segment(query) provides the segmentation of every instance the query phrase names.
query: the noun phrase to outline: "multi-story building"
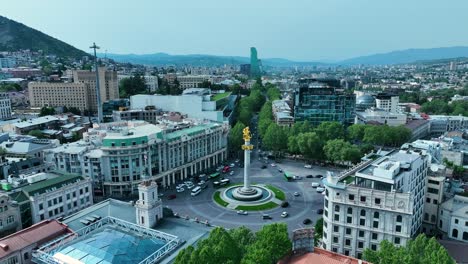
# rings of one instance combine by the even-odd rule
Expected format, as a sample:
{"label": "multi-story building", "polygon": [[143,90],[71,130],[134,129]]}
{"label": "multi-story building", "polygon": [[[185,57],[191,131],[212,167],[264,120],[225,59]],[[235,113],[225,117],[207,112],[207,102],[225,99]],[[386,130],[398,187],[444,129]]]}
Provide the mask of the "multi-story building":
{"label": "multi-story building", "polygon": [[[143,75],[145,76],[141,76],[144,78],[146,87],[148,92],[156,92],[159,86],[158,81],[158,76],[148,75]],[[130,75],[124,75],[120,74],[116,76],[119,84],[122,79],[133,77]]]}
{"label": "multi-story building", "polygon": [[113,111],[113,121],[117,122],[121,121],[142,120],[152,124],[156,124],[159,116],[163,113],[161,109],[156,109],[153,107],[148,106],[144,108],[146,109],[137,109],[129,110],[127,109],[119,111]]}
{"label": "multi-story building", "polygon": [[430,123],[430,132],[432,136],[439,136],[447,132],[458,130],[463,130],[468,129],[468,117],[462,116],[455,116],[435,115],[431,115],[429,119]]}
{"label": "multi-story building", "polygon": [[431,124],[428,120],[420,119],[413,120],[409,119],[408,119],[406,125],[405,123],[405,127],[411,130],[411,137],[409,141],[413,141],[427,137],[430,134]]}
{"label": "multi-story building", "polygon": [[468,243],[468,214],[466,213],[468,210],[468,197],[463,196],[459,195],[455,195],[454,197],[444,202],[441,206],[439,213],[439,220],[438,227],[448,238],[466,242]]}
{"label": "multi-story building", "polygon": [[22,226],[21,222],[20,211],[18,204],[14,201],[12,201],[10,197],[5,193],[0,193],[0,237],[3,237],[21,230]]}
{"label": "multi-story building", "polygon": [[72,174],[66,174],[55,172],[39,173],[26,177],[29,185],[12,190],[9,194],[11,198],[17,202],[21,211],[21,215],[22,225],[26,227],[47,219],[55,219],[69,215],[89,206],[93,204],[93,189],[91,180],[80,175]]}
{"label": "multi-story building", "polygon": [[408,240],[419,233],[422,222],[426,184],[426,178],[429,165],[429,156],[414,152],[400,150],[390,153],[374,160],[370,159],[366,160],[337,177],[330,174],[323,180],[325,187],[323,239],[325,249],[351,256],[362,257],[362,253],[365,248],[377,250],[382,240],[387,240],[397,245],[405,245]]}
{"label": "multi-story building", "polygon": [[443,202],[444,196],[444,189],[445,177],[441,176],[428,176],[427,183],[427,189],[425,199],[422,232],[431,235],[435,235],[437,232],[438,214],[440,207]]}
{"label": "multi-story building", "polygon": [[8,93],[0,93],[0,120],[10,119],[11,117],[11,101],[9,97]]}
{"label": "multi-story building", "polygon": [[111,195],[122,196],[137,193],[137,187],[140,182],[150,179],[155,180],[163,186],[173,185],[178,180],[184,179],[191,175],[211,170],[226,159],[228,126],[214,123],[186,124],[186,128],[176,130],[179,125],[165,126],[161,124],[155,125],[140,121],[131,121],[101,124],[101,126],[86,133],[83,140],[75,143],[70,147],[61,147],[55,150],[50,150],[45,153],[46,161],[54,163],[57,170],[68,172],[81,170],[82,175],[93,179],[96,188],[104,192],[104,196]]}
{"label": "multi-story building", "polygon": [[382,109],[371,107],[373,108],[369,108],[362,112],[356,112],[356,119],[355,124],[385,124],[391,126],[397,126],[406,124],[407,118],[406,114],[395,113],[389,112]]}
{"label": "multi-story building", "polygon": [[60,82],[29,82],[28,87],[29,97],[31,106],[34,107],[50,106],[55,107],[61,106],[74,107],[79,109],[82,111],[90,109],[89,98],[89,86],[84,83]]}
{"label": "multi-story building", "polygon": [[177,81],[179,82],[180,86],[180,88],[184,89],[191,88],[202,88],[204,87],[199,87],[203,82],[208,81],[209,81],[210,77],[211,76],[205,75],[187,75],[185,76],[177,76]]}
{"label": "multi-story building", "polygon": [[[73,78],[74,82],[58,82],[54,83],[44,82],[30,82],[28,85],[30,102],[32,107],[41,107],[45,105],[55,107],[67,106],[68,107],[75,107],[81,110],[89,110],[97,113],[96,73],[92,71],[78,70],[73,72]],[[100,92],[101,102],[119,98],[117,75],[115,71],[107,71],[104,67],[100,67],[98,70],[100,85]]]}
{"label": "multi-story building", "polygon": [[385,93],[380,93],[376,95],[375,99],[376,107],[380,109],[382,109],[388,112],[397,113],[399,109],[399,96],[397,95]]}
{"label": "multi-story building", "polygon": [[130,97],[130,101],[131,109],[144,109],[148,106],[155,106],[165,111],[179,112],[187,115],[192,118],[203,119],[219,122],[231,122],[237,97],[229,92],[214,94],[211,93],[210,89],[198,88],[193,88],[191,89],[186,89],[183,94],[178,96],[170,95],[136,95]]}
{"label": "multi-story building", "polygon": [[12,68],[16,67],[16,60],[15,58],[7,57],[0,57],[0,69],[3,68]]}
{"label": "multi-story building", "polygon": [[300,79],[299,82],[299,87],[295,89],[294,98],[294,115],[295,121],[309,121],[314,127],[325,121],[334,121],[339,122],[345,125],[350,125],[354,123],[355,115],[355,94],[348,94],[339,89],[339,80]]}
{"label": "multi-story building", "polygon": [[275,121],[278,125],[284,125],[289,126],[293,124],[294,124],[294,117],[292,116],[291,109],[288,103],[284,100],[274,100],[272,103],[272,111]]}

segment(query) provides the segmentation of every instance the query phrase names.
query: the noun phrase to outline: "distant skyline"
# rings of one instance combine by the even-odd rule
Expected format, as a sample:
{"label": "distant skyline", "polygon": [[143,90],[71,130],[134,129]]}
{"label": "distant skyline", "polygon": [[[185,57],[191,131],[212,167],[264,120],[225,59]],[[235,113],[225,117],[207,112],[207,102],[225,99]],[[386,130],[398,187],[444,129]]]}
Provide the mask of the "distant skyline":
{"label": "distant skyline", "polygon": [[95,41],[101,48],[100,53],[137,54],[146,54],[162,52],[172,54],[204,54],[248,57],[252,46],[257,48],[259,58],[284,58],[299,61],[334,61],[373,54],[413,48],[426,48],[460,46],[468,46],[468,36],[464,28],[468,23],[468,17],[465,13],[468,8],[468,0],[454,0],[447,2],[434,0],[390,1],[355,0],[298,0],[292,1],[258,0],[218,1],[214,0],[182,1],[139,0],[135,1],[87,0],[66,3],[58,0],[24,0],[22,1],[8,1],[2,4],[0,14],[59,39],[87,52],[91,52],[89,46]]}

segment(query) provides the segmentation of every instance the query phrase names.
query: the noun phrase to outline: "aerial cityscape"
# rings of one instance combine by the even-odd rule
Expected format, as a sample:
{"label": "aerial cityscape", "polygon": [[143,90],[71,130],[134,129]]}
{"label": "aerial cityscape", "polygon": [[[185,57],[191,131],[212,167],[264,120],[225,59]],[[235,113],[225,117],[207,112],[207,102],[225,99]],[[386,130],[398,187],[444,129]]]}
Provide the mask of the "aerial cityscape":
{"label": "aerial cityscape", "polygon": [[27,1],[3,3],[0,21],[0,264],[29,264],[168,263],[181,264],[357,264],[468,263],[468,35],[462,29],[468,22],[468,2],[415,1],[410,3],[400,0],[384,3],[364,1],[238,1],[229,4],[211,0],[167,3],[162,1],[120,2],[83,0],[72,8],[59,0]]}

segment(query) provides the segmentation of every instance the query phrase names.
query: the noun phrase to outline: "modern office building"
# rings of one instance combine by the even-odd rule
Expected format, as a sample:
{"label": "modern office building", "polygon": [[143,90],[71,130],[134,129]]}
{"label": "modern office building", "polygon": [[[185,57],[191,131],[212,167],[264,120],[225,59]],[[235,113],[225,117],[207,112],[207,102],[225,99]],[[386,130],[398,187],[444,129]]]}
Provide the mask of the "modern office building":
{"label": "modern office building", "polygon": [[207,171],[217,166],[226,159],[228,126],[214,123],[185,124],[184,128],[178,128],[179,125],[155,125],[140,121],[106,123],[85,133],[83,140],[73,144],[70,144],[45,152],[45,160],[54,164],[57,170],[70,173],[81,171],[81,175],[91,178],[94,182],[94,186],[106,195],[123,196],[138,193],[137,187],[140,182],[150,179],[155,180],[163,186],[174,185],[176,181]]}
{"label": "modern office building", "polygon": [[369,108],[362,112],[356,112],[356,119],[355,124],[378,124],[392,126],[397,126],[406,124],[407,120],[406,114],[394,113],[386,111],[382,109],[371,107],[373,108]]}
{"label": "modern office building", "polygon": [[377,250],[381,241],[386,240],[397,245],[405,245],[408,240],[419,233],[422,224],[427,175],[427,171],[430,163],[428,155],[409,151],[399,150],[377,158],[366,160],[336,177],[330,173],[323,181],[325,186],[323,240],[325,249],[351,256],[362,257],[362,252],[367,248]]}
{"label": "modern office building", "polygon": [[375,99],[376,107],[392,113],[397,113],[399,109],[399,96],[394,94],[384,93],[380,93],[376,95]]}
{"label": "modern office building", "polygon": [[166,111],[179,112],[187,115],[191,118],[204,119],[216,122],[231,122],[232,120],[237,97],[228,92],[213,94],[210,89],[202,88],[193,88],[191,89],[186,89],[182,95],[136,95],[130,97],[130,101],[131,109],[135,110],[140,109],[144,109],[149,106],[155,107]]}
{"label": "modern office building", "polygon": [[444,202],[441,206],[439,213],[439,220],[438,225],[439,229],[443,232],[445,236],[451,239],[462,241],[468,243],[468,214],[466,213],[468,210],[468,197],[463,196],[459,195],[455,195],[454,197]]}
{"label": "modern office building", "polygon": [[14,201],[5,193],[0,193],[0,237],[6,236],[16,232],[22,229],[22,226],[20,213],[20,209],[16,201]]}
{"label": "modern office building", "polygon": [[260,60],[259,60],[257,55],[257,51],[255,47],[251,47],[250,50],[250,77],[253,78],[257,78],[261,76]]}
{"label": "modern office building", "polygon": [[[89,110],[93,112],[97,112],[96,74],[94,71],[77,70],[73,72],[73,82],[30,82],[28,85],[30,102],[32,107],[41,107],[45,105],[55,107],[60,107],[64,106],[71,107],[75,107],[81,110]],[[117,75],[115,71],[107,71],[104,67],[100,67],[98,71],[100,83],[101,102],[119,98],[119,93],[117,79]]]}
{"label": "modern office building", "polygon": [[12,112],[11,107],[11,101],[9,96],[8,93],[0,93],[0,120],[3,120],[10,119],[12,114],[10,113]]}
{"label": "modern office building", "polygon": [[339,89],[339,80],[311,79],[302,79],[298,81],[299,85],[295,90],[294,95],[294,117],[295,121],[303,121],[308,120],[313,126],[317,126],[321,123],[327,121],[335,121],[347,125],[355,124],[355,95],[346,93]]}

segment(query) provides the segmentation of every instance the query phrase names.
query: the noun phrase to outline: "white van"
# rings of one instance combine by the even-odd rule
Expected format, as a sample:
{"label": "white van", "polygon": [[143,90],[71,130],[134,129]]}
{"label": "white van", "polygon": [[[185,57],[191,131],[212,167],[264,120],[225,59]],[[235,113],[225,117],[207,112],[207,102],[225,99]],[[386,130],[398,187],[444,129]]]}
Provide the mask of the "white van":
{"label": "white van", "polygon": [[191,190],[191,196],[195,196],[199,194],[200,192],[201,194],[201,190],[202,190],[200,186],[198,186],[194,188]]}

